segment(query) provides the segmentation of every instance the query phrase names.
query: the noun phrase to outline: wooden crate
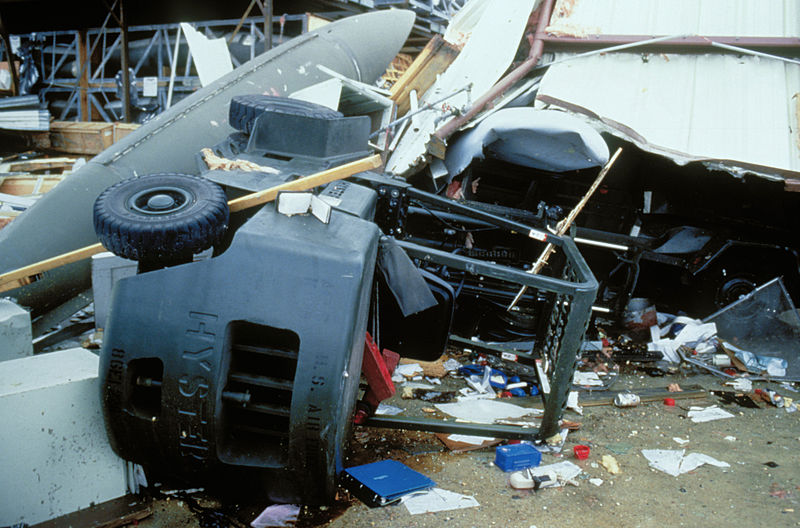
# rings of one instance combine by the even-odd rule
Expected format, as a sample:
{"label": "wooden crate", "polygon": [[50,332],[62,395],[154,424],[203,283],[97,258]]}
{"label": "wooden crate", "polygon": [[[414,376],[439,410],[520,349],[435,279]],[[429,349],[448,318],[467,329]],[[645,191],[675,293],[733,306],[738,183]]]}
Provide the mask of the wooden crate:
{"label": "wooden crate", "polygon": [[63,180],[64,176],[60,175],[29,175],[25,176],[21,175],[11,175],[7,176],[0,176],[0,193],[22,196],[36,195],[46,193]]}
{"label": "wooden crate", "polygon": [[50,138],[51,148],[59,151],[80,154],[87,154],[94,155],[101,152],[113,144],[114,140],[114,127],[113,123],[97,122],[83,122],[53,121],[50,125]]}
{"label": "wooden crate", "polygon": [[114,123],[113,143],[115,143],[119,141],[135,130],[141,125],[133,123]]}

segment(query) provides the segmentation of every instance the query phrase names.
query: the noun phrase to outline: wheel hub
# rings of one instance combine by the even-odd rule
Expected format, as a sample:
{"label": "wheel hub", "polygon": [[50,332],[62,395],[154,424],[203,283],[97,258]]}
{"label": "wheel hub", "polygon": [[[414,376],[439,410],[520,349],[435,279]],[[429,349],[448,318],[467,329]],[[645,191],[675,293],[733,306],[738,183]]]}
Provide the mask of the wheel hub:
{"label": "wheel hub", "polygon": [[193,200],[193,196],[189,191],[176,187],[156,187],[158,188],[147,189],[135,194],[129,199],[127,204],[129,209],[138,213],[146,215],[158,215],[171,214],[179,211],[190,205]]}
{"label": "wheel hub", "polygon": [[168,195],[164,194],[158,194],[153,196],[148,199],[147,204],[148,208],[155,210],[162,210],[170,208],[175,205],[175,200]]}

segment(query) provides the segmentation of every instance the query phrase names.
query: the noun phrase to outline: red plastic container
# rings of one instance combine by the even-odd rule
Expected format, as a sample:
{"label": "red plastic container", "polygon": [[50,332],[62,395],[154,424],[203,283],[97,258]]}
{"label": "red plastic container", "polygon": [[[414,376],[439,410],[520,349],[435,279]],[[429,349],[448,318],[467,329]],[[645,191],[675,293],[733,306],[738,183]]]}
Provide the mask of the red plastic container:
{"label": "red plastic container", "polygon": [[675,400],[672,398],[665,398],[664,400],[664,404],[668,406],[675,406]]}
{"label": "red plastic container", "polygon": [[573,451],[576,458],[580,460],[583,460],[588,458],[590,451],[590,447],[585,445],[577,445],[573,447]]}

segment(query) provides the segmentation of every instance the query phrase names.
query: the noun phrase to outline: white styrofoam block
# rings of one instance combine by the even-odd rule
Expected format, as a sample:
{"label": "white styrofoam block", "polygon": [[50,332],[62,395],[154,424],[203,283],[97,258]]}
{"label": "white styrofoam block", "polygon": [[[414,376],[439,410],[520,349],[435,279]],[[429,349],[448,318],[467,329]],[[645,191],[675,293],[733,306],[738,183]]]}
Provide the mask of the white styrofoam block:
{"label": "white styrofoam block", "polygon": [[99,357],[80,347],[0,363],[0,474],[0,526],[22,523],[33,524],[58,517],[126,494],[126,463],[111,450],[101,411],[98,371]]}
{"label": "white styrofoam block", "polygon": [[110,309],[111,295],[114,283],[122,278],[135,275],[137,271],[137,262],[119,257],[109,252],[105,252],[92,256],[92,283],[95,321],[96,329],[104,328]]}
{"label": "white styrofoam block", "polygon": [[33,354],[31,321],[29,312],[7,299],[0,299],[0,362],[34,355]]}

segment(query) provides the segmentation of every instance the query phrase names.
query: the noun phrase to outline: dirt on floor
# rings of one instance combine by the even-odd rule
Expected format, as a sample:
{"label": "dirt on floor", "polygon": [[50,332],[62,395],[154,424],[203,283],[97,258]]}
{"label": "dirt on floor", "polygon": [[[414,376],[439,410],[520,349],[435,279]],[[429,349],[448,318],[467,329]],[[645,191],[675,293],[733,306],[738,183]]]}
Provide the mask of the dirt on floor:
{"label": "dirt on floor", "polygon": [[[362,527],[488,527],[557,528],[590,524],[599,527],[771,527],[800,526],[800,412],[791,413],[762,402],[757,409],[723,402],[712,390],[730,390],[721,379],[708,375],[684,372],[674,376],[650,377],[631,370],[622,374],[611,390],[662,388],[673,382],[686,387],[698,385],[707,391],[703,398],[677,399],[674,408],[660,400],[626,408],[604,405],[583,406],[583,416],[568,410],[564,418],[580,423],[580,429],[570,432],[560,454],[543,454],[542,465],[568,460],[583,470],[571,485],[534,491],[513,489],[509,484],[509,475],[495,465],[495,447],[453,454],[431,433],[368,428],[355,429],[347,466],[394,458],[433,479],[439,488],[475,497],[480,506],[442,512],[411,515],[403,504],[371,509],[343,490],[333,506],[302,508],[297,526]],[[222,509],[213,499],[199,494],[185,500],[178,498],[154,502],[154,515],[138,524],[145,528],[161,526],[248,526],[263,505]],[[676,477],[650,467],[641,450],[649,449],[679,450],[710,455],[730,467],[703,466]],[[686,417],[690,406],[707,406],[715,404],[732,413],[734,417],[697,424]],[[612,474],[600,464],[604,455],[612,455],[619,465],[619,474]],[[795,394],[784,386],[764,382],[753,384],[757,388],[773,388],[790,398]],[[579,461],[572,452],[576,444],[590,446],[589,458]],[[417,410],[424,403],[395,398],[391,403]],[[215,518],[208,514],[223,511]]]}

